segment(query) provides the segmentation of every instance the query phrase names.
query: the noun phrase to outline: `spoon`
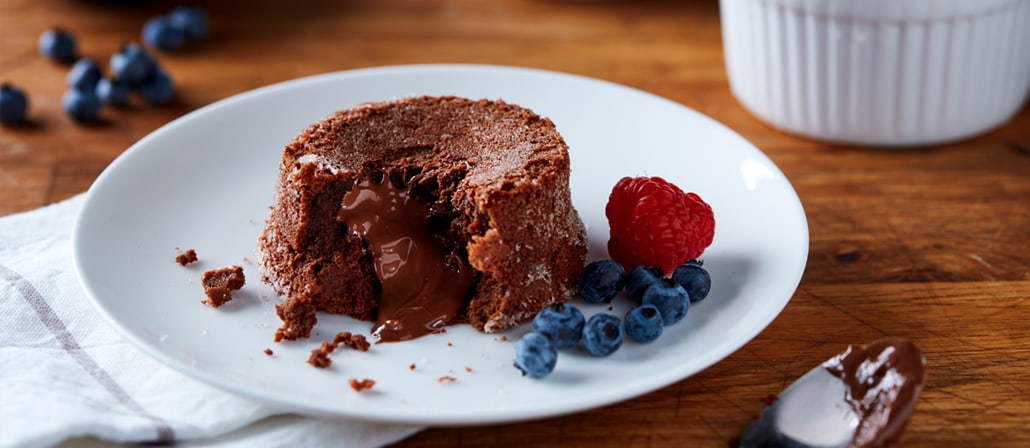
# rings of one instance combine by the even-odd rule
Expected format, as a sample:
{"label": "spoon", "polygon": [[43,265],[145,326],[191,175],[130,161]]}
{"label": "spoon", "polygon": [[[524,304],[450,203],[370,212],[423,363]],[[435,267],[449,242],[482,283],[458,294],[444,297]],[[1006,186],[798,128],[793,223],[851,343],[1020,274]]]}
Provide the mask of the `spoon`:
{"label": "spoon", "polygon": [[898,440],[913,411],[925,381],[926,360],[911,341],[901,338],[883,338],[865,346],[850,346],[844,351],[811,370],[784,390],[775,401],[763,410],[759,420],[751,423],[741,437],[740,448],[767,447],[814,447],[825,448],[878,447]]}

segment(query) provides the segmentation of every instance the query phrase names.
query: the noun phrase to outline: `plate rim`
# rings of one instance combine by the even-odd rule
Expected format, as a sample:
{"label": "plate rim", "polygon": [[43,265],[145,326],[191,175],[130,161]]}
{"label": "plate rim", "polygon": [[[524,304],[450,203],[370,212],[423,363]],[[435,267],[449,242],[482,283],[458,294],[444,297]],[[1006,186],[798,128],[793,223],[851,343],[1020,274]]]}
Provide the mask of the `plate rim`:
{"label": "plate rim", "polygon": [[[132,145],[110,163],[90,186],[72,230],[73,263],[79,282],[92,306],[118,333],[143,353],[189,378],[258,402],[310,415],[386,423],[446,426],[512,423],[575,413],[632,399],[663,388],[710,368],[744,347],[768,327],[782,312],[797,291],[807,266],[810,247],[809,225],[802,202],[791,182],[777,165],[760,149],[738,133],[722,123],[685,105],[643,90],[606,80],[575,74],[527,67],[481,64],[402,64],[359,68],[310,75],[283,81],[245,91],[211,103],[181,116],[152,131]],[[562,78],[624,90],[672,105],[736,137],[751,150],[749,155],[760,158],[778,174],[789,188],[790,198],[802,226],[798,233],[804,244],[799,263],[792,272],[796,274],[789,289],[782,292],[787,297],[779,302],[778,307],[755,325],[739,345],[720,341],[720,345],[734,346],[709,352],[713,360],[704,366],[685,374],[678,371],[649,376],[649,386],[615,395],[602,394],[576,400],[565,405],[550,406],[547,410],[483,414],[475,412],[462,417],[364,414],[360,412],[344,412],[326,407],[299,406],[272,396],[259,394],[247,388],[192,368],[159,350],[121,324],[84,277],[82,265],[85,261],[80,243],[84,237],[82,223],[96,196],[95,191],[133,157],[139,157],[149,142],[198,117],[221,108],[280,90],[287,90],[301,85],[326,81],[343,82],[350,79],[387,74],[412,74],[423,71],[460,72],[466,76],[502,72],[511,74]]]}

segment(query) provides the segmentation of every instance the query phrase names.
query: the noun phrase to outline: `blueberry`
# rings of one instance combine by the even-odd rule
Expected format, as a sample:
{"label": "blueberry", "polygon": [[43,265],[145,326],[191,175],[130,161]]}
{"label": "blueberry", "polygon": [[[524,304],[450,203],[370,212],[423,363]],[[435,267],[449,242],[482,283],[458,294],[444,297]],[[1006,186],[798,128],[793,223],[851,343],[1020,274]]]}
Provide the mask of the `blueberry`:
{"label": "blueberry", "polygon": [[659,281],[665,275],[661,268],[650,266],[638,265],[629,273],[626,283],[626,288],[630,295],[639,300],[641,299],[645,291],[653,284]]}
{"label": "blueberry", "polygon": [[581,274],[578,285],[578,292],[585,301],[592,303],[601,303],[608,302],[623,289],[626,279],[625,272],[621,265],[609,259],[595,261],[588,264]]}
{"label": "blueberry", "polygon": [[589,353],[595,356],[607,356],[619,349],[624,339],[624,334],[621,321],[615,316],[607,313],[600,313],[592,316],[587,320],[583,330],[583,342],[585,347]]}
{"label": "blueberry", "polygon": [[162,71],[156,70],[150,78],[140,85],[139,92],[143,99],[148,103],[154,105],[161,105],[169,103],[173,97],[175,92],[173,83],[170,77]]}
{"label": "blueberry", "polygon": [[156,62],[138,45],[134,43],[129,43],[118,52],[112,55],[110,59],[110,69],[115,78],[132,86],[137,86],[152,76],[157,68]]}
{"label": "blueberry", "polygon": [[690,302],[698,302],[704,299],[709,294],[711,287],[711,277],[707,270],[703,268],[702,262],[695,260],[690,260],[675,269],[672,278],[686,290],[689,296]]}
{"label": "blueberry", "polygon": [[200,41],[207,37],[209,29],[209,23],[207,15],[199,8],[187,6],[181,6],[174,9],[168,16],[171,26],[181,31],[187,40],[192,41]]}
{"label": "blueberry", "polygon": [[74,119],[79,122],[93,122],[98,116],[101,104],[93,89],[88,90],[70,89],[64,95],[62,99],[62,104],[65,111]]}
{"label": "blueberry", "polygon": [[153,47],[166,51],[175,51],[180,49],[185,42],[186,37],[182,29],[174,27],[167,16],[156,16],[147,20],[144,25],[142,31],[142,38],[145,43]]}
{"label": "blueberry", "polygon": [[18,124],[24,122],[27,116],[28,100],[24,92],[16,86],[4,83],[0,87],[0,123],[7,124]]}
{"label": "blueberry", "polygon": [[556,349],[564,349],[573,347],[580,341],[585,320],[584,314],[576,307],[562,303],[558,303],[539,312],[534,319],[532,325],[534,331],[546,337]]}
{"label": "blueberry", "polygon": [[101,69],[94,60],[87,58],[83,58],[76,61],[67,75],[66,80],[67,84],[70,88],[82,90],[93,89],[102,76]]}
{"label": "blueberry", "polygon": [[679,321],[687,314],[690,302],[686,290],[672,279],[664,279],[654,284],[644,292],[642,299],[642,303],[653,305],[658,309],[661,314],[664,325],[671,325]]}
{"label": "blueberry", "polygon": [[626,333],[629,337],[638,342],[645,343],[653,341],[659,338],[663,332],[663,324],[662,316],[658,309],[654,305],[648,304],[644,304],[630,310],[626,315],[624,323]]}
{"label": "blueberry", "polygon": [[546,337],[535,332],[531,332],[523,336],[516,344],[515,358],[514,365],[526,375],[535,378],[541,378],[546,376],[552,372],[557,362],[557,352]]}
{"label": "blueberry", "polygon": [[53,28],[45,31],[40,35],[38,42],[38,50],[44,56],[56,62],[67,63],[73,62],[76,58],[78,53],[76,40],[74,36],[65,30],[57,28]]}
{"label": "blueberry", "polygon": [[106,78],[102,78],[96,85],[95,91],[99,100],[104,104],[122,107],[129,104],[131,90],[128,85],[120,81]]}

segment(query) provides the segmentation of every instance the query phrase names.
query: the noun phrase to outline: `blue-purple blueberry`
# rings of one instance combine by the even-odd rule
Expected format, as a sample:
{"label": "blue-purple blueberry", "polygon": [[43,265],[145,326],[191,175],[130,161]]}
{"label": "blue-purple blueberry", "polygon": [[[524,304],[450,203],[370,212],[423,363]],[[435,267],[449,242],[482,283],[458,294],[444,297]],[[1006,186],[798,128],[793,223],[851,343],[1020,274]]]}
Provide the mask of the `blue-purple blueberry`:
{"label": "blue-purple blueberry", "polygon": [[11,84],[3,83],[0,87],[0,123],[7,124],[18,124],[23,122],[27,119],[28,99],[24,92],[19,88]]}
{"label": "blue-purple blueberry", "polygon": [[139,92],[142,98],[148,103],[152,105],[163,105],[169,103],[174,96],[175,90],[174,85],[169,75],[160,70],[155,70],[151,77],[144,81],[139,87]]}
{"label": "blue-purple blueberry", "polygon": [[532,325],[534,331],[546,337],[557,350],[565,349],[573,347],[578,344],[582,336],[582,332],[585,322],[585,316],[579,309],[574,306],[563,303],[559,303],[541,311],[535,316]]}
{"label": "blue-purple blueberry", "polygon": [[67,86],[73,89],[85,90],[94,89],[97,83],[102,77],[102,73],[100,67],[93,59],[87,58],[82,58],[75,62],[66,77]]}
{"label": "blue-purple blueberry", "polygon": [[586,321],[583,331],[583,344],[586,349],[591,355],[600,357],[609,355],[620,348],[624,339],[624,332],[622,322],[615,316],[608,313],[599,313],[592,316]]}
{"label": "blue-purple blueberry", "polygon": [[99,114],[101,104],[93,89],[86,90],[74,89],[70,89],[64,95],[62,99],[62,105],[66,113],[79,122],[86,123],[95,121]]}
{"label": "blue-purple blueberry", "polygon": [[664,273],[661,268],[652,266],[638,265],[628,275],[625,286],[628,294],[640,301],[644,293],[651,285],[658,282],[664,277]]}
{"label": "blue-purple blueberry", "polygon": [[96,85],[95,91],[98,98],[103,104],[121,107],[127,106],[130,102],[131,90],[127,84],[115,79],[101,78]]}
{"label": "blue-purple blueberry", "polygon": [[711,277],[709,273],[703,266],[702,262],[693,259],[676,268],[676,269],[671,277],[684,288],[688,292],[690,303],[699,302],[709,295],[711,287]]}
{"label": "blue-purple blueberry", "polygon": [[624,268],[618,263],[610,259],[603,259],[590,262],[583,270],[578,281],[578,294],[586,301],[590,303],[604,303],[609,302],[625,287],[626,277]]}
{"label": "blue-purple blueberry", "polygon": [[660,312],[656,306],[649,304],[644,304],[630,310],[626,315],[624,321],[624,328],[627,336],[638,342],[645,343],[651,342],[657,339],[662,335],[664,323]]}
{"label": "blue-purple blueberry", "polygon": [[538,333],[530,332],[525,335],[516,343],[515,358],[514,364],[524,375],[536,378],[543,378],[552,372],[557,362],[557,351],[546,337]]}
{"label": "blue-purple blueberry", "polygon": [[642,300],[642,304],[649,304],[655,306],[661,314],[662,320],[666,326],[674,324],[682,319],[688,312],[690,301],[687,292],[682,286],[672,279],[664,278],[652,285],[643,293]]}
{"label": "blue-purple blueberry", "polygon": [[207,15],[199,8],[190,6],[179,6],[172,10],[168,15],[168,20],[171,26],[181,31],[187,40],[196,42],[206,38],[209,31],[209,20]]}
{"label": "blue-purple blueberry", "polygon": [[43,31],[38,40],[38,51],[44,56],[54,61],[62,63],[71,63],[77,58],[78,52],[76,39],[72,34],[65,30],[58,28],[54,28]]}
{"label": "blue-purple blueberry", "polygon": [[114,77],[120,81],[132,86],[139,86],[146,80],[152,77],[157,69],[157,63],[137,44],[131,43],[126,45],[119,51],[111,56],[110,61],[110,70]]}
{"label": "blue-purple blueberry", "polygon": [[180,49],[186,41],[186,37],[182,29],[174,27],[168,16],[161,15],[152,17],[145,22],[142,29],[142,38],[144,43],[153,47],[166,51],[175,51]]}

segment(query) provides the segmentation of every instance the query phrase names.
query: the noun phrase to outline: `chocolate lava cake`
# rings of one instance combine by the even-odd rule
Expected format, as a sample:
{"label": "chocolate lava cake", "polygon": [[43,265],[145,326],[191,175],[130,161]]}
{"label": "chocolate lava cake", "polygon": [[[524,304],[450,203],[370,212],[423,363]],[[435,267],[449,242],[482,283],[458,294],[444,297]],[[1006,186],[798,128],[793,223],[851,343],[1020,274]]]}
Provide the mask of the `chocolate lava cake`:
{"label": "chocolate lava cake", "polygon": [[534,316],[539,310],[568,298],[583,267],[587,248],[584,227],[570,200],[568,147],[551,121],[524,108],[501,101],[471,100],[455,97],[419,97],[364,105],[338,112],[314,124],[285,146],[273,205],[259,244],[263,277],[285,300],[275,308],[284,325],[276,332],[276,340],[309,337],[318,310],[375,322],[372,333],[383,341],[405,340],[441,330],[447,323],[466,322],[487,333],[508,329]]}

